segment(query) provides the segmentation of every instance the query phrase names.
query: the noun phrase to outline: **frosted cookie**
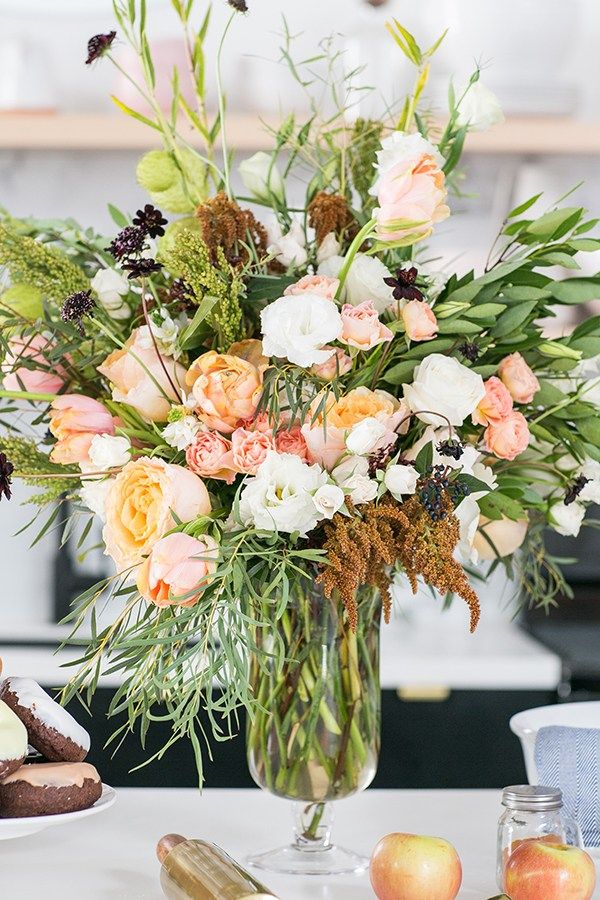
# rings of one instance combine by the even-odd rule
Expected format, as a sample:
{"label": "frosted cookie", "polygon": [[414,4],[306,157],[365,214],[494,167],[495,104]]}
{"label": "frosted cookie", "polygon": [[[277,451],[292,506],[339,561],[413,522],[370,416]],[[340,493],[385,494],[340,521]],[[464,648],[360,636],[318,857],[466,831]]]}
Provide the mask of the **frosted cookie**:
{"label": "frosted cookie", "polygon": [[0,690],[0,697],[19,718],[27,730],[30,744],[45,757],[52,761],[78,762],[84,760],[90,748],[90,736],[64,708],[50,697],[33,679],[12,676],[5,679]]}
{"label": "frosted cookie", "polygon": [[23,723],[7,704],[0,700],[0,779],[9,775],[22,765],[27,755],[28,740],[27,731]]}
{"label": "frosted cookie", "polygon": [[80,762],[74,763],[54,762],[24,765],[0,782],[0,814],[3,818],[53,815],[78,811],[92,806],[102,795],[102,784],[97,770],[91,764]]}

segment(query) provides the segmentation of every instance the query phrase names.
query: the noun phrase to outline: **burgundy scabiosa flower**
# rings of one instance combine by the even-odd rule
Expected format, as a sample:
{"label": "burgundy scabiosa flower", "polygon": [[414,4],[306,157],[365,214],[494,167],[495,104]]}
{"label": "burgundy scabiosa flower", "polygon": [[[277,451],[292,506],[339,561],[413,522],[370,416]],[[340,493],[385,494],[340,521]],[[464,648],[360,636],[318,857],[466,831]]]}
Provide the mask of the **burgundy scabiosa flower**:
{"label": "burgundy scabiosa flower", "polygon": [[126,227],[120,231],[110,244],[108,250],[115,259],[119,261],[141,252],[145,247],[146,234],[142,228],[137,225],[126,226]]}
{"label": "burgundy scabiosa flower", "polygon": [[146,257],[140,257],[138,258],[128,258],[123,261],[122,268],[129,272],[129,279],[145,277],[152,275],[155,272],[160,270],[161,266],[156,260]]}
{"label": "burgundy scabiosa flower", "polygon": [[408,269],[398,269],[395,276],[385,277],[383,280],[388,286],[393,288],[393,296],[395,300],[423,300],[423,294],[415,285],[418,270],[414,266]]}
{"label": "burgundy scabiosa flower", "polygon": [[90,38],[87,45],[87,50],[88,54],[85,65],[89,65],[106,54],[110,48],[116,36],[116,31],[113,30],[105,34],[97,34]]}
{"label": "burgundy scabiosa flower", "polygon": [[146,204],[143,209],[137,210],[135,218],[133,218],[133,225],[139,227],[148,237],[155,238],[164,235],[165,231],[164,227],[167,223],[167,219],[163,217],[163,213],[151,204]]}
{"label": "burgundy scabiosa flower", "polygon": [[84,332],[82,321],[85,316],[89,316],[95,305],[95,301],[92,296],[91,290],[80,291],[70,295],[64,302],[61,309],[61,319],[66,322],[73,322],[82,336]]}
{"label": "burgundy scabiosa flower", "polygon": [[248,8],[246,0],[227,0],[229,6],[235,10],[244,13],[248,12]]}
{"label": "burgundy scabiosa flower", "polygon": [[8,501],[11,499],[12,493],[11,485],[12,481],[11,477],[14,470],[14,466],[4,453],[0,451],[0,501],[4,495]]}

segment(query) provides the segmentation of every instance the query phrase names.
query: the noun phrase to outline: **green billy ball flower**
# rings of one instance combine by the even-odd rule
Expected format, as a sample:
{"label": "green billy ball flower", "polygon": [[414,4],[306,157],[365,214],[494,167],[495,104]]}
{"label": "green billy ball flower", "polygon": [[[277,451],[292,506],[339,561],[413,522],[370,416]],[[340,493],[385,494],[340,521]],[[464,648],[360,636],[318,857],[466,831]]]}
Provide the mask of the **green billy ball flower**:
{"label": "green billy ball flower", "polygon": [[179,148],[177,155],[177,162],[172,152],[163,150],[154,150],[147,153],[139,160],[136,171],[138,183],[149,193],[152,200],[158,207],[172,213],[183,214],[193,212],[195,208],[206,200],[206,167],[200,158],[188,148]]}

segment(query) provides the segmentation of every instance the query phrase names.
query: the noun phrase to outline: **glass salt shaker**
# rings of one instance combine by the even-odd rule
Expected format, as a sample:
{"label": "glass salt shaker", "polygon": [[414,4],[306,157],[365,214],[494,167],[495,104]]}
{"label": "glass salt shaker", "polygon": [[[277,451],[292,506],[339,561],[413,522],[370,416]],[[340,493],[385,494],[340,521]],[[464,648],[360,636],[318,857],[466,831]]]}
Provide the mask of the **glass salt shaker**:
{"label": "glass salt shaker", "polygon": [[582,847],[581,834],[577,823],[563,815],[562,791],[557,788],[534,785],[515,785],[504,788],[502,795],[502,801],[505,811],[499,820],[497,852],[497,883],[500,890],[504,891],[504,870],[509,857],[514,850],[522,843],[529,840],[540,840],[552,843],[569,844]]}

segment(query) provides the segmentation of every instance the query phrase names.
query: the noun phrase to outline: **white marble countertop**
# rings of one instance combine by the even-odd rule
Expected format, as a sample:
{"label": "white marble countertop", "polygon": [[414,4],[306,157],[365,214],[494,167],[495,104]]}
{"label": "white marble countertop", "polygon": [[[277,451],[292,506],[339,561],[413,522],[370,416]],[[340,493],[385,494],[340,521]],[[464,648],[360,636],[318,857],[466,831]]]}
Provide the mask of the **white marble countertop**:
{"label": "white marble countertop", "polygon": [[[105,813],[71,825],[63,825],[28,837],[0,843],[0,896],[6,900],[113,900],[160,900],[162,895],[158,879],[159,866],[154,855],[155,844],[163,833],[176,832],[212,841],[222,847],[243,865],[246,854],[286,843],[292,829],[291,804],[255,790],[207,790],[201,795],[192,789],[120,789],[116,805]],[[338,804],[332,839],[368,855],[379,838],[392,830],[442,836],[454,843],[463,863],[463,884],[459,897],[463,900],[483,900],[498,893],[495,884],[495,853],[496,825],[501,809],[499,791],[370,791]],[[331,878],[273,876],[266,872],[254,873],[282,900],[359,900],[373,896],[367,875]]]}

